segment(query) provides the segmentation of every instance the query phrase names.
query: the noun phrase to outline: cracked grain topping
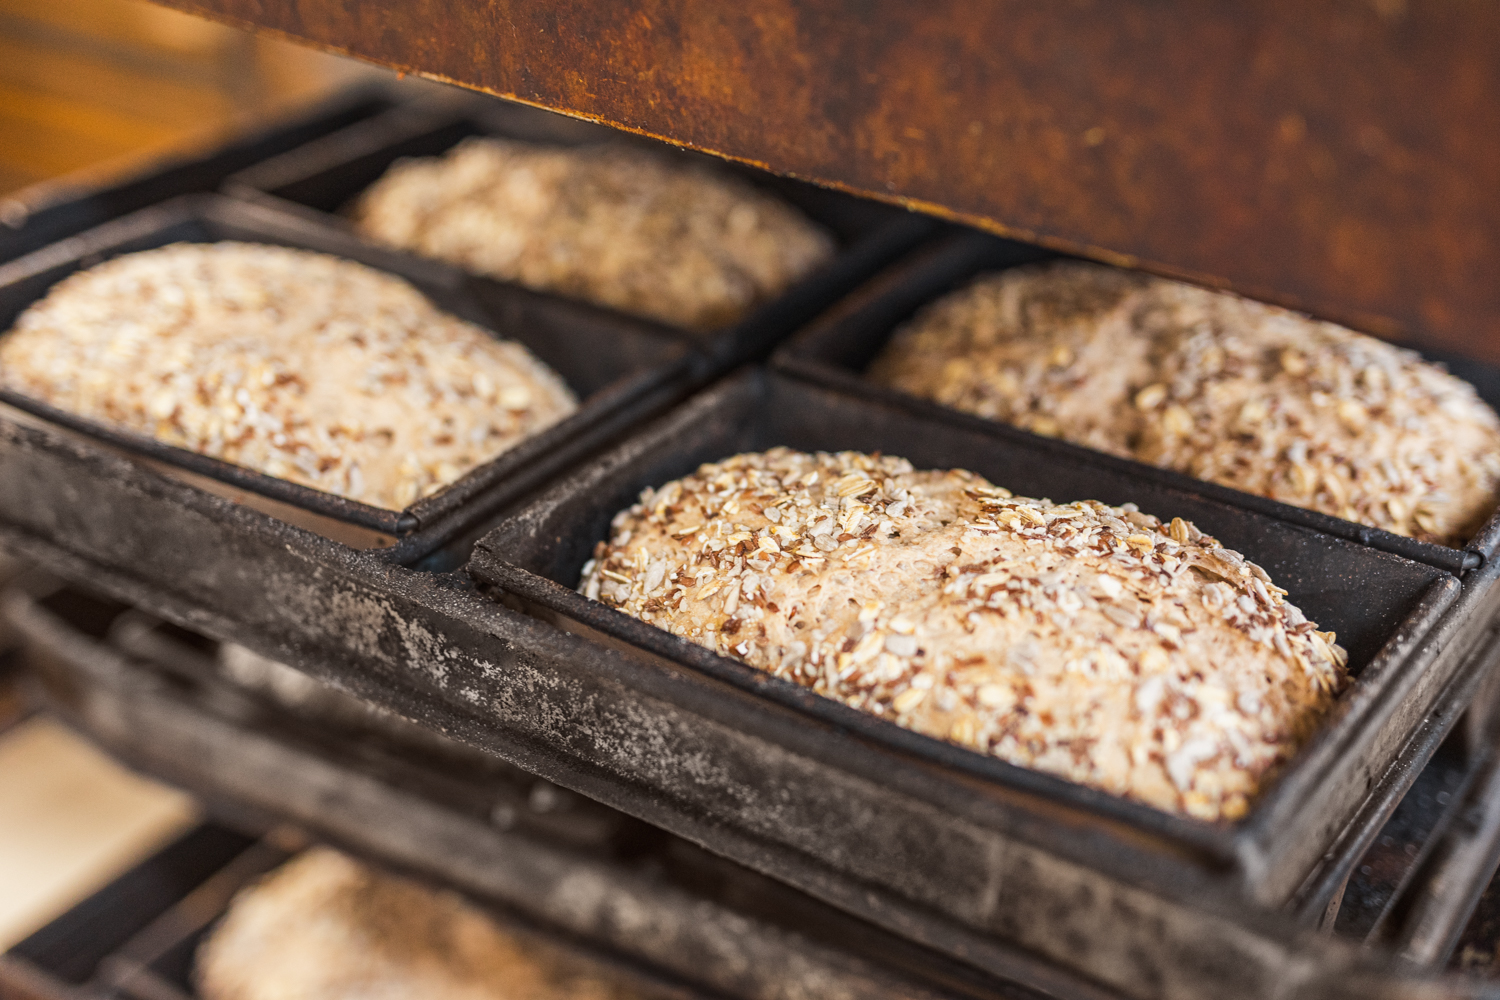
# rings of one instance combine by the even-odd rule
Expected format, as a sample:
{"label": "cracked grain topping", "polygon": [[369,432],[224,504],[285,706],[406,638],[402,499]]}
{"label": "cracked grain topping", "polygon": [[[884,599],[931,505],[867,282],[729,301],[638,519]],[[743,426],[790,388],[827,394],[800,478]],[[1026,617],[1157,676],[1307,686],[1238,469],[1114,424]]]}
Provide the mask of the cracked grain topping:
{"label": "cracked grain topping", "polygon": [[782,448],[728,458],[642,495],[639,503],[615,516],[610,541],[599,543],[579,585],[583,594],[691,641],[912,729],[1021,765],[1206,820],[1240,818],[1264,777],[1305,739],[1347,682],[1346,656],[1331,632],[1319,632],[1259,568],[1178,517],[1169,521],[1092,501],[1061,504],[1016,496],[967,471],[916,471],[903,459],[850,452],[808,454]]}
{"label": "cracked grain topping", "polygon": [[356,210],[357,226],[367,237],[529,287],[571,296],[683,327],[707,330],[731,322],[757,304],[776,295],[829,259],[835,250],[831,236],[796,209],[728,173],[615,143],[564,149],[491,138],[469,138],[442,157],[400,161],[360,197]]}
{"label": "cracked grain topping", "polygon": [[1467,384],[1409,352],[1344,328],[1226,293],[1093,264],[1067,262],[1018,268],[987,276],[929,306],[897,332],[868,372],[875,381],[976,414],[1302,507],[1438,544],[1461,545],[1495,508],[1500,487],[1500,420]]}
{"label": "cracked grain topping", "polygon": [[318,847],[304,852],[235,897],[222,921],[197,952],[196,980],[204,1000],[524,1000],[626,1000],[642,996],[587,958],[561,950],[543,940],[515,935],[460,897],[370,868],[330,849]]}
{"label": "cracked grain topping", "polygon": [[270,246],[222,241],[216,244],[181,244],[124,256],[68,277],[23,313],[0,343],[0,385],[72,413],[339,496],[399,510],[573,412],[577,403],[561,380],[525,348],[439,310],[416,289],[395,276],[334,256]]}

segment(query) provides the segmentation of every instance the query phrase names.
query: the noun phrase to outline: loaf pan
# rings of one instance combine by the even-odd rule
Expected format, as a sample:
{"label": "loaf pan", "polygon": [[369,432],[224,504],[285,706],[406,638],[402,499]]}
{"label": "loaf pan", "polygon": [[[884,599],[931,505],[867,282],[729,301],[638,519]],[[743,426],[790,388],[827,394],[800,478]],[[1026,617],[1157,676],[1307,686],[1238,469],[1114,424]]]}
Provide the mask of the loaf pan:
{"label": "loaf pan", "polygon": [[229,175],[262,160],[275,156],[360,120],[396,107],[402,100],[399,87],[360,85],[307,106],[247,124],[238,134],[224,137],[210,147],[178,152],[118,180],[102,185],[80,184],[67,176],[0,197],[0,265],[58,241],[179,194],[215,192]]}
{"label": "loaf pan", "polygon": [[[358,854],[500,905],[514,918],[655,971],[718,997],[950,998],[1041,997],[915,947],[605,807],[581,799],[478,751],[410,725],[284,667],[299,683],[292,703],[224,672],[213,642],[84,592],[68,588],[34,595],[16,590],[5,596],[3,610],[25,637],[27,663],[38,700],[122,760],[191,790],[206,801],[219,822],[254,830],[293,824]],[[176,893],[141,892],[142,877],[132,874],[15,948],[0,964],[0,977],[24,963],[69,983],[124,988],[161,975],[182,989],[193,950],[239,882],[198,891],[216,878],[192,858],[214,850],[246,878],[284,858],[284,836],[255,844],[230,830],[209,825],[166,850],[190,877]],[[213,894],[212,904],[194,907],[192,921],[176,904],[190,894]],[[142,867],[160,877],[164,865],[155,859]],[[1098,992],[1082,987],[1071,995],[1094,1000]],[[583,886],[596,905],[578,905]],[[618,906],[627,906],[632,919],[616,919]]]}
{"label": "loaf pan", "polygon": [[[963,822],[1022,832],[1039,846],[1097,869],[1171,893],[1186,884],[1189,871],[1267,906],[1284,904],[1373,793],[1416,776],[1401,761],[1402,749],[1432,715],[1451,723],[1463,706],[1445,697],[1462,658],[1440,655],[1434,627],[1453,629],[1473,617],[1454,604],[1461,590],[1457,579],[1440,569],[1221,502],[1029,437],[1003,438],[918,417],[900,408],[770,373],[748,372],[715,387],[532,499],[476,545],[468,572],[518,606],[560,627],[673,664],[683,691],[733,687],[778,705],[806,721],[800,748],[828,767],[863,771],[880,785],[920,792],[936,807],[930,843],[944,843]],[[1166,813],[918,735],[716,654],[584,598],[573,590],[595,542],[606,537],[610,518],[646,488],[681,476],[705,461],[775,445],[811,450],[856,449],[905,456],[919,468],[967,467],[1023,495],[1138,503],[1143,511],[1187,518],[1266,569],[1313,621],[1338,632],[1357,680],[1329,720],[1237,824],[1211,825]],[[899,881],[932,900],[952,892],[941,849],[910,854]],[[712,812],[717,791],[706,778],[700,808]],[[817,824],[815,803],[797,803],[806,812],[804,822]],[[864,859],[844,858],[851,878]],[[761,721],[747,713],[740,724],[755,728]],[[879,796],[864,806],[879,814]],[[755,734],[775,740],[770,727]]]}
{"label": "loaf pan", "polygon": [[[554,145],[576,145],[607,140],[639,142],[612,129],[489,98],[477,98],[459,107],[450,102],[396,108],[240,172],[227,179],[225,191],[235,196],[286,207],[291,205],[325,218],[346,213],[353,200],[400,158],[438,156],[470,136],[496,136]],[[683,331],[724,367],[760,354],[842,296],[871,272],[940,228],[935,220],[900,209],[737,166],[728,168],[800,209],[835,235],[838,253],[831,262],[729,326],[707,332]],[[701,155],[680,152],[673,155],[697,158]]]}
{"label": "loaf pan", "polygon": [[[512,498],[575,461],[643,413],[664,405],[686,388],[697,362],[691,350],[670,332],[599,310],[514,288],[490,287],[477,294],[466,277],[452,268],[360,243],[343,231],[299,216],[213,194],[175,199],[66,240],[0,268],[0,328],[8,329],[18,315],[63,277],[113,256],[181,241],[206,242],[228,239],[293,246],[336,254],[405,277],[446,310],[523,343],[558,372],[581,400],[575,415],[531,437],[441,491],[398,512],[372,507],[74,416],[16,392],[0,390],[7,416],[64,430],[89,445],[107,447],[159,470],[356,547],[383,547],[392,561],[442,564],[445,546],[460,546],[465,533]],[[33,493],[51,493],[59,508],[81,502],[73,491],[87,485],[35,479],[27,485]],[[120,531],[165,534],[164,525],[136,522],[117,525]]]}
{"label": "loaf pan", "polygon": [[[981,274],[1060,256],[1042,248],[972,232],[956,232],[936,237],[884,271],[777,351],[773,364],[785,372],[958,427],[982,430],[1006,441],[1033,436],[1029,432],[874,383],[863,374],[894,332],[921,307]],[[1420,541],[1128,459],[1105,456],[1079,445],[1056,441],[1057,454],[1096,454],[1116,468],[1182,491],[1189,491],[1293,524],[1351,540],[1458,573],[1478,567],[1500,545],[1500,513],[1491,517],[1461,549]],[[1500,371],[1465,359],[1441,357],[1456,374],[1472,382],[1489,405],[1500,407]]]}

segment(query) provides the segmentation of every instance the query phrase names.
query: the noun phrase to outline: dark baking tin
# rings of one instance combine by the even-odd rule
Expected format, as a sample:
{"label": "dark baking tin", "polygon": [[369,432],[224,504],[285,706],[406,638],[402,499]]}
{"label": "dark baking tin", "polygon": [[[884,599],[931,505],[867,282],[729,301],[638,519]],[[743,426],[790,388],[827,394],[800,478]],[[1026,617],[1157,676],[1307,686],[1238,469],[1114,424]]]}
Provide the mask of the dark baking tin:
{"label": "dark baking tin", "polygon": [[[445,545],[461,547],[461,539],[500,506],[570,465],[617,433],[621,425],[663,406],[684,392],[699,361],[677,335],[659,327],[554,297],[493,285],[480,291],[457,269],[364,244],[343,231],[300,216],[215,195],[194,195],[173,200],[100,227],[0,267],[0,329],[10,327],[17,315],[68,274],[113,256],[182,241],[199,242],[231,239],[302,247],[346,257],[407,278],[444,309],[523,343],[557,371],[581,399],[576,414],[528,439],[439,492],[399,512],[376,508],[255,472],[126,431],[113,430],[8,390],[0,392],[12,418],[24,414],[141,460],[210,490],[231,491],[237,500],[358,547],[387,547],[388,559],[442,565]],[[30,485],[37,490],[59,488],[40,479]],[[149,533],[156,527],[142,522],[131,529]]]}
{"label": "dark baking tin", "polygon": [[[789,373],[956,427],[980,430],[1006,441],[1035,436],[1026,431],[881,386],[862,375],[897,328],[924,305],[981,274],[1061,256],[1042,248],[969,231],[937,237],[891,266],[778,350],[772,364]],[[1097,462],[1182,491],[1189,491],[1284,521],[1348,539],[1458,573],[1475,568],[1500,545],[1500,512],[1490,518],[1462,550],[1420,541],[1190,477],[1185,474],[1095,452],[1078,445],[1053,440],[1051,447],[1057,454],[1092,455]],[[1434,356],[1475,385],[1489,405],[1500,407],[1500,372],[1470,360]]]}
{"label": "dark baking tin", "polygon": [[101,186],[80,185],[69,179],[43,183],[0,198],[0,263],[10,261],[85,230],[177,195],[215,191],[230,174],[309,142],[318,137],[397,106],[404,99],[399,86],[361,85],[277,118],[250,124],[240,133],[209,148],[177,152],[133,172],[130,176]]}
{"label": "dark baking tin", "polygon": [[[476,545],[468,572],[556,625],[678,665],[683,688],[729,685],[785,707],[806,719],[809,730],[831,728],[861,742],[884,783],[929,791],[953,824],[965,820],[1010,829],[1047,829],[1046,846],[1123,878],[1179,890],[1189,869],[1264,904],[1283,905],[1372,795],[1396,801],[1415,773],[1400,752],[1424,723],[1444,733],[1472,693],[1463,684],[1445,696],[1460,659],[1439,654],[1433,636],[1455,628],[1469,616],[1450,607],[1462,588],[1443,570],[1247,511],[1080,455],[1054,450],[1047,441],[1026,436],[1006,439],[917,417],[902,408],[846,395],[774,374],[747,373],[719,385],[532,499]],[[572,590],[595,541],[606,537],[609,519],[647,486],[659,485],[713,459],[774,445],[813,450],[857,449],[903,455],[919,467],[968,467],[1025,495],[1137,502],[1144,511],[1188,518],[1265,568],[1314,621],[1337,631],[1359,679],[1328,722],[1238,824],[1217,826],[1178,817],[923,737],[732,661],[582,597]],[[936,898],[944,891],[942,862],[915,856],[905,878]],[[839,741],[805,749],[833,769],[851,765]],[[981,820],[978,802],[990,799],[999,811]],[[759,721],[747,712],[741,723],[749,730]]]}
{"label": "dark baking tin", "polygon": [[[394,109],[233,175],[225,184],[226,193],[286,208],[294,206],[326,218],[347,211],[353,199],[402,157],[438,156],[469,136],[488,135],[563,146],[609,141],[639,143],[661,151],[667,147],[626,136],[613,129],[488,97],[457,101],[448,99]],[[867,275],[940,227],[928,217],[808,184],[732,165],[727,168],[792,204],[834,233],[839,249],[833,261],[731,325],[712,331],[682,331],[696,341],[723,369],[759,355],[843,295]],[[673,155],[698,159],[724,167],[722,162],[699,154],[672,151]]]}
{"label": "dark baking tin", "polygon": [[[389,715],[284,668],[301,682],[292,702],[234,682],[215,665],[215,643],[84,592],[65,588],[33,595],[17,590],[5,595],[3,611],[23,635],[35,693],[48,708],[126,762],[194,791],[228,827],[201,827],[0,957],[0,983],[26,975],[130,993],[159,976],[182,990],[196,946],[240,884],[287,857],[286,834],[257,842],[234,831],[291,823],[387,866],[446,884],[502,908],[511,921],[678,982],[685,994],[752,998],[833,995],[852,1000],[892,997],[1042,1000],[1039,994],[988,977],[903,941],[612,810],[564,792],[499,760]],[[1102,995],[1085,983],[1053,995],[1098,1000]],[[632,919],[615,920],[615,901],[627,902]],[[599,906],[577,905],[584,885]],[[237,879],[214,874],[232,862]]]}

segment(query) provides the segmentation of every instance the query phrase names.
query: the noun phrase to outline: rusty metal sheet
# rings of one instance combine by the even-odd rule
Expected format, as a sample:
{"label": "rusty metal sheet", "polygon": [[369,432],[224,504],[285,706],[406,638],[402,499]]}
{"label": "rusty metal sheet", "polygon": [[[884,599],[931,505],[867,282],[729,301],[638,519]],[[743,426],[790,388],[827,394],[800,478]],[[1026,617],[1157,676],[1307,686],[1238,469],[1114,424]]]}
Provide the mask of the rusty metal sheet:
{"label": "rusty metal sheet", "polygon": [[603,4],[547,0],[168,0],[180,9],[276,32],[382,63],[895,200],[1110,260],[1121,260],[1297,305],[1384,335],[1500,360],[1500,193],[1500,6],[1485,0],[1250,0],[1235,5],[1188,0],[952,0],[875,4],[860,0],[765,0],[747,5],[635,0]]}

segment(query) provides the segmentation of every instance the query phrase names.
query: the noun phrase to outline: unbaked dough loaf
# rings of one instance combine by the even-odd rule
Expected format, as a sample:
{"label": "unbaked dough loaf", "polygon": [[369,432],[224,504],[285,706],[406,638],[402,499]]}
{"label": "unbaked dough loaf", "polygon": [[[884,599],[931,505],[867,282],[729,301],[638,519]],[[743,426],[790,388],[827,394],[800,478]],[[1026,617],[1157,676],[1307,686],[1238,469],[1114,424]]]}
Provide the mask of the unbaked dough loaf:
{"label": "unbaked dough loaf", "polygon": [[1159,807],[1209,820],[1240,817],[1268,771],[1289,757],[1317,723],[1347,680],[1344,651],[1292,606],[1262,570],[1189,524],[1089,501],[1064,504],[1018,497],[967,471],[917,471],[904,459],[850,452],[809,454],[781,448],[729,458],[651,491],[615,518],[610,541],[600,543],[579,587],[584,594],[686,639],[922,733]]}
{"label": "unbaked dough loaf", "polygon": [[310,487],[384,508],[401,509],[575,411],[574,396],[560,378],[523,347],[439,310],[415,288],[395,276],[338,257],[281,247],[222,241],[215,244],[181,244],[124,256],[68,277],[23,313],[0,343],[0,384],[63,410]]}
{"label": "unbaked dough loaf", "polygon": [[300,855],[257,884],[241,892],[198,955],[197,977],[204,1000],[547,1000],[627,1000],[642,995],[598,975],[582,958],[565,959],[562,954],[519,939],[461,898],[375,871],[327,848],[315,848]]}
{"label": "unbaked dough loaf", "polygon": [[1099,265],[1065,262],[1017,268],[984,277],[929,306],[897,332],[868,372],[875,381],[979,415],[1306,508],[1440,544],[1461,545],[1494,510],[1500,490],[1500,421],[1469,385],[1406,351],[1338,326],[1222,292]]}
{"label": "unbaked dough loaf", "polygon": [[729,323],[760,302],[775,296],[831,257],[834,243],[826,232],[794,208],[723,171],[676,162],[664,156],[617,143],[573,148],[548,147],[492,138],[470,138],[439,158],[401,161],[362,195],[356,207],[357,226],[369,238],[451,262],[473,271],[690,328],[712,328]]}

